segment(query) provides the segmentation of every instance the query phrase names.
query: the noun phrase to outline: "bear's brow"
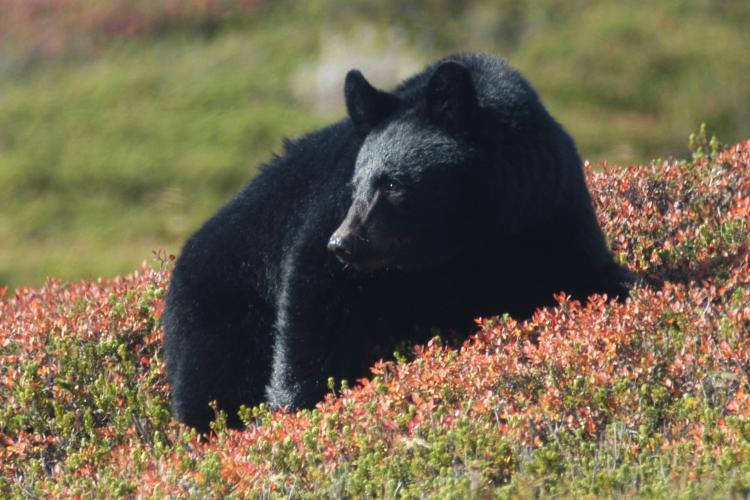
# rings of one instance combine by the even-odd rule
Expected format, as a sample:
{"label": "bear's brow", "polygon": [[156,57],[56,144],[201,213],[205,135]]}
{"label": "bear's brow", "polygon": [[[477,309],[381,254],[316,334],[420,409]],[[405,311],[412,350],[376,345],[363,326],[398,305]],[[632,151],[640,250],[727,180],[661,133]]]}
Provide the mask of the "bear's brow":
{"label": "bear's brow", "polygon": [[404,170],[420,170],[444,167],[453,164],[459,163],[464,156],[457,150],[456,145],[449,142],[442,141],[424,144],[420,144],[416,147],[405,149],[390,151],[386,151],[381,161],[387,170],[397,172]]}
{"label": "bear's brow", "polygon": [[379,153],[384,161],[394,161],[399,164],[405,161],[408,162],[412,160],[424,161],[426,156],[456,157],[460,155],[460,146],[454,139],[434,129],[423,127],[413,123],[396,123],[385,129],[376,144],[373,152]]}

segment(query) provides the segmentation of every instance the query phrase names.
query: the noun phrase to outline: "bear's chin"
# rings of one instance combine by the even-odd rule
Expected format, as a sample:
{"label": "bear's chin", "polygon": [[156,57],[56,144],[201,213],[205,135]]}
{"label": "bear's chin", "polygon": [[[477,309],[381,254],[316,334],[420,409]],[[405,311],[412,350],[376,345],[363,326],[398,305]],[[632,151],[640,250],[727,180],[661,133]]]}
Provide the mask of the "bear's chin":
{"label": "bear's chin", "polygon": [[378,259],[373,259],[365,261],[349,263],[345,265],[356,272],[367,273],[384,273],[389,272],[412,273],[423,273],[432,271],[438,268],[449,260],[448,258],[431,260],[426,259],[389,259],[382,258]]}
{"label": "bear's chin", "polygon": [[344,264],[344,268],[348,268],[360,273],[372,273],[385,272],[398,269],[398,266],[385,260],[367,260],[369,261],[350,262]]}

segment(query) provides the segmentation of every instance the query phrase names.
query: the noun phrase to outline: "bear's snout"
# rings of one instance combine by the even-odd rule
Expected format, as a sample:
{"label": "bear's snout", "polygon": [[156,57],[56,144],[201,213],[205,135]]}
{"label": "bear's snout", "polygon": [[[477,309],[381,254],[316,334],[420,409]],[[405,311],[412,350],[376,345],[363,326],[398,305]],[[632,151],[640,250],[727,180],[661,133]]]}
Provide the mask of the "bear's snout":
{"label": "bear's snout", "polygon": [[326,248],[333,253],[343,264],[350,264],[354,260],[356,252],[356,247],[355,238],[351,235],[341,235],[337,232],[330,237]]}

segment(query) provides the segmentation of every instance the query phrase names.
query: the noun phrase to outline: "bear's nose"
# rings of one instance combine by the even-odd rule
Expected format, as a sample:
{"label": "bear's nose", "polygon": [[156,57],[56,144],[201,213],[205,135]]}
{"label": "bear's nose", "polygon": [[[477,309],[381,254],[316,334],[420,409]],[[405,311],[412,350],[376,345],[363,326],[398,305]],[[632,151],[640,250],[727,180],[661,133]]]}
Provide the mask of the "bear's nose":
{"label": "bear's nose", "polygon": [[345,237],[335,234],[330,239],[326,248],[333,253],[342,263],[349,263],[352,261],[354,254],[354,250],[353,238],[349,237]]}

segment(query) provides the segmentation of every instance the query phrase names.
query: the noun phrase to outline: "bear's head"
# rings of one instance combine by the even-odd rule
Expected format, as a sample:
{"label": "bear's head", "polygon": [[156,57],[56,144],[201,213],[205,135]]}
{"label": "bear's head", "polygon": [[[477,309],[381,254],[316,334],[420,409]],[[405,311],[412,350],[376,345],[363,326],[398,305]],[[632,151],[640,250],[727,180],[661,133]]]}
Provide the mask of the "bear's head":
{"label": "bear's head", "polygon": [[415,93],[400,96],[373,88],[359,71],[353,70],[347,74],[345,85],[346,106],[352,123],[363,142],[357,158],[352,181],[352,202],[344,219],[330,238],[328,247],[342,262],[362,271],[393,269],[415,271],[431,269],[452,258],[468,245],[477,212],[471,209],[476,202],[475,197],[479,156],[473,139],[480,113],[477,95],[469,70],[460,62],[446,61],[435,67]]}

